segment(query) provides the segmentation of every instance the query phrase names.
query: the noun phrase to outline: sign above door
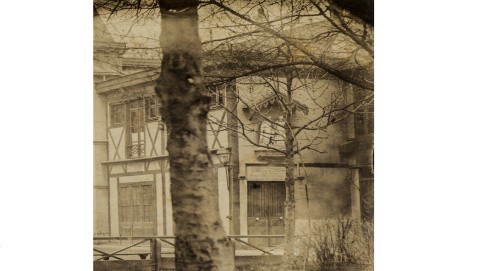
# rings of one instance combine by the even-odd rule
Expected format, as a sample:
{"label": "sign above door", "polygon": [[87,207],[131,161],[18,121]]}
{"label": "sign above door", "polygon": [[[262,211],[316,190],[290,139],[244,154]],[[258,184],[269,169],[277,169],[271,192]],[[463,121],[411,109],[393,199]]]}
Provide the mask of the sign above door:
{"label": "sign above door", "polygon": [[286,173],[286,168],[282,166],[247,166],[246,177],[247,181],[285,181]]}

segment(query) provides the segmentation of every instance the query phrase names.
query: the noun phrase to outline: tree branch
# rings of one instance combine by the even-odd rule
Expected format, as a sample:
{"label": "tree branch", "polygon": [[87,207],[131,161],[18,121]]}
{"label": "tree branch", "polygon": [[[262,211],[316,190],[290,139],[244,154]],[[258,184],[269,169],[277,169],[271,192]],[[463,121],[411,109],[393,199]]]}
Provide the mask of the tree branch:
{"label": "tree branch", "polygon": [[374,90],[373,84],[368,84],[367,82],[363,82],[356,80],[352,77],[347,75],[342,72],[335,69],[328,64],[324,62],[320,61],[312,54],[302,46],[296,42],[291,38],[283,36],[276,31],[268,27],[261,23],[255,21],[216,1],[212,0],[207,2],[208,3],[215,5],[227,11],[235,16],[240,18],[253,24],[276,37],[283,40],[288,44],[296,48],[307,56],[313,63],[315,65],[325,70],[331,74],[349,83],[368,90]]}

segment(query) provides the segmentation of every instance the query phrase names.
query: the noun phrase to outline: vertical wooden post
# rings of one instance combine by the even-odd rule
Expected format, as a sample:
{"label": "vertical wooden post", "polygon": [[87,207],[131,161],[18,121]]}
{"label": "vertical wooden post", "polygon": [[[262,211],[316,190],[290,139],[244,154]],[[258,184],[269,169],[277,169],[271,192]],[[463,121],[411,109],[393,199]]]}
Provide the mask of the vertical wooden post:
{"label": "vertical wooden post", "polygon": [[155,271],[158,270],[156,258],[156,239],[150,239],[150,258]]}
{"label": "vertical wooden post", "polygon": [[228,239],[232,242],[233,246],[232,244],[233,256],[234,262],[236,259],[236,242],[232,240],[235,240],[231,238]]}
{"label": "vertical wooden post", "polygon": [[150,244],[151,260],[155,271],[157,271],[161,270],[161,254],[162,244],[161,240],[157,239],[152,239],[150,240]]}
{"label": "vertical wooden post", "polygon": [[161,255],[162,249],[162,243],[160,239],[155,239],[156,249],[156,257],[155,257],[157,269],[155,270],[157,271],[161,270],[161,260],[162,253]]}

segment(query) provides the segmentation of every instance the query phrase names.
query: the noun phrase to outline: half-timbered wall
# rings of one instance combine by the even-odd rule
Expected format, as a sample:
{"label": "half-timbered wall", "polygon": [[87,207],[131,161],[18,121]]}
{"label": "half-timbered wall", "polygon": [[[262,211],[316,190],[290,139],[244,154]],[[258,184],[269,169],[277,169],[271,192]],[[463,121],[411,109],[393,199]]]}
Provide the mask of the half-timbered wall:
{"label": "half-timbered wall", "polygon": [[[214,155],[214,164],[218,165],[216,174],[218,181],[218,189],[219,211],[221,221],[226,233],[231,233],[233,232],[231,220],[233,219],[231,215],[231,210],[233,206],[230,199],[229,178],[231,178],[230,172],[230,168],[222,166]],[[219,149],[231,147],[228,142],[227,119],[227,112],[223,109],[210,110],[208,117],[207,130],[207,140],[209,151],[215,151]]]}
{"label": "half-timbered wall", "polygon": [[[160,235],[173,235],[175,228],[172,218],[166,127],[159,119],[159,106],[154,95],[139,93],[108,96],[107,111],[107,160],[104,164],[109,178],[109,210],[111,235],[154,233]],[[284,194],[281,186],[286,176],[273,172],[283,166],[283,160],[277,157],[269,161],[261,161],[255,151],[259,150],[241,136],[235,137],[229,128],[233,128],[233,119],[223,107],[221,96],[216,96],[217,105],[210,110],[207,126],[207,143],[209,150],[213,153],[222,148],[230,148],[232,152],[232,160],[227,170],[217,161],[213,161],[217,169],[220,217],[226,232],[237,234],[254,234],[258,230],[262,233],[279,234],[283,226],[283,217],[279,216]],[[320,219],[342,214],[350,214],[352,206],[350,200],[350,170],[341,166],[334,168],[321,166],[307,171],[296,182],[296,228],[300,229],[309,219]],[[341,164],[338,151],[344,131],[340,130],[342,126],[333,126],[325,133],[332,136],[323,140],[321,144],[316,145],[319,151],[327,151],[327,154],[305,152],[303,161],[307,163],[334,164]],[[243,110],[241,104],[233,104],[232,110],[236,110],[237,117],[253,131],[260,130],[260,118]],[[308,115],[297,112],[296,125],[304,119],[309,119],[316,113],[309,111]],[[267,222],[268,230],[253,228],[264,218]],[[260,217],[267,211],[260,206],[267,202],[269,217]],[[258,132],[248,134],[254,142],[258,142]],[[255,165],[259,169],[268,169],[264,174],[259,174],[254,171]],[[145,209],[149,217],[141,222],[136,221],[139,217],[146,217]],[[322,97],[320,102],[327,102],[331,95]],[[149,193],[154,193],[154,201],[150,198]],[[254,201],[261,198],[273,201]],[[270,246],[278,243],[267,240]],[[235,139],[239,148],[233,148]],[[300,138],[301,142],[310,139]],[[228,182],[233,178],[230,188]],[[139,194],[141,190],[149,192]],[[302,160],[295,160],[298,165]],[[236,93],[244,91],[236,89]],[[134,213],[136,207],[139,212]]]}
{"label": "half-timbered wall", "polygon": [[[158,100],[150,96],[148,97],[140,97],[128,100],[115,100],[109,102],[109,127],[107,128],[109,151],[109,161],[116,161],[148,157],[155,157],[168,155],[166,147],[167,139],[166,126],[161,122],[160,118]],[[153,106],[153,100],[157,101]]]}
{"label": "half-timbered wall", "polygon": [[226,110],[222,109],[216,109],[218,110],[213,110],[209,112],[208,118],[207,131],[207,141],[209,150],[214,150],[222,148],[227,148],[228,146],[227,116]]}
{"label": "half-timbered wall", "polygon": [[173,235],[174,225],[172,219],[169,170],[166,145],[167,141],[167,134],[166,127],[160,119],[160,103],[156,96],[139,93],[125,100],[117,98],[115,94],[110,98],[107,106],[109,122],[107,126],[108,148],[108,160],[103,163],[109,175],[109,199],[111,236],[132,236]]}
{"label": "half-timbered wall", "polygon": [[125,142],[125,127],[111,127],[113,128],[108,128],[108,143],[109,149],[108,147],[109,159],[111,161],[115,161],[122,160],[126,159]]}
{"label": "half-timbered wall", "polygon": [[216,169],[216,174],[218,181],[218,190],[219,212],[220,218],[226,234],[234,234],[239,232],[235,230],[238,224],[238,210],[234,210],[238,208],[234,202],[234,197],[239,185],[234,183],[238,170],[235,170],[235,166],[238,160],[238,156],[237,148],[232,144],[236,139],[232,137],[230,142],[230,135],[234,132],[227,129],[231,124],[229,115],[225,109],[234,110],[233,99],[229,99],[233,94],[235,87],[233,84],[226,84],[208,88],[210,92],[212,99],[211,103],[212,107],[208,115],[207,130],[207,141],[208,149],[213,153],[222,148],[230,148],[231,156],[230,160],[227,165],[222,165],[214,154],[212,158]]}
{"label": "half-timbered wall", "polygon": [[168,161],[165,157],[157,160],[141,162],[119,162],[108,164],[108,168],[116,168],[121,167],[122,172],[118,173],[111,173],[109,180],[111,235],[116,236],[138,236],[169,235],[173,235],[172,207],[171,202],[169,168]]}

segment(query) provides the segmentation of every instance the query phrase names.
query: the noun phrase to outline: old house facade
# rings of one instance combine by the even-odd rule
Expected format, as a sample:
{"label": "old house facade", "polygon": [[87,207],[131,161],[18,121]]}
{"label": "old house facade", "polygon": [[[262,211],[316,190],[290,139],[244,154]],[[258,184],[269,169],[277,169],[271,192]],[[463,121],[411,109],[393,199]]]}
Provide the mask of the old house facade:
{"label": "old house facade", "polygon": [[[161,119],[160,103],[154,92],[155,80],[159,75],[159,59],[126,57],[126,44],[116,38],[106,27],[100,16],[95,16],[94,33],[94,235],[99,236],[171,236],[177,231],[172,218],[170,189],[169,156],[166,150],[168,132]],[[208,147],[213,159],[213,170],[217,172],[220,216],[226,233],[237,235],[284,234],[285,160],[281,153],[259,145],[283,149],[283,130],[272,122],[284,123],[282,106],[279,96],[256,83],[260,78],[253,76],[237,79],[208,88],[212,95],[212,106],[207,127]],[[373,219],[373,178],[371,165],[373,133],[373,106],[364,105],[353,115],[340,122],[330,126],[324,131],[306,131],[300,138],[300,142],[311,143],[318,138],[312,149],[305,150],[295,159],[296,173],[295,191],[296,207],[296,231],[301,232],[308,226],[310,221],[335,218],[340,216]],[[311,78],[312,90],[324,89],[324,93],[312,98],[303,93],[295,96],[294,125],[300,125],[321,113],[320,105],[329,103],[336,92],[341,93],[340,83],[332,77]],[[280,244],[281,240],[248,240],[253,243],[264,246],[274,246]],[[356,91],[344,84],[343,88],[345,102],[350,102]],[[219,159],[225,153],[225,160]]]}

